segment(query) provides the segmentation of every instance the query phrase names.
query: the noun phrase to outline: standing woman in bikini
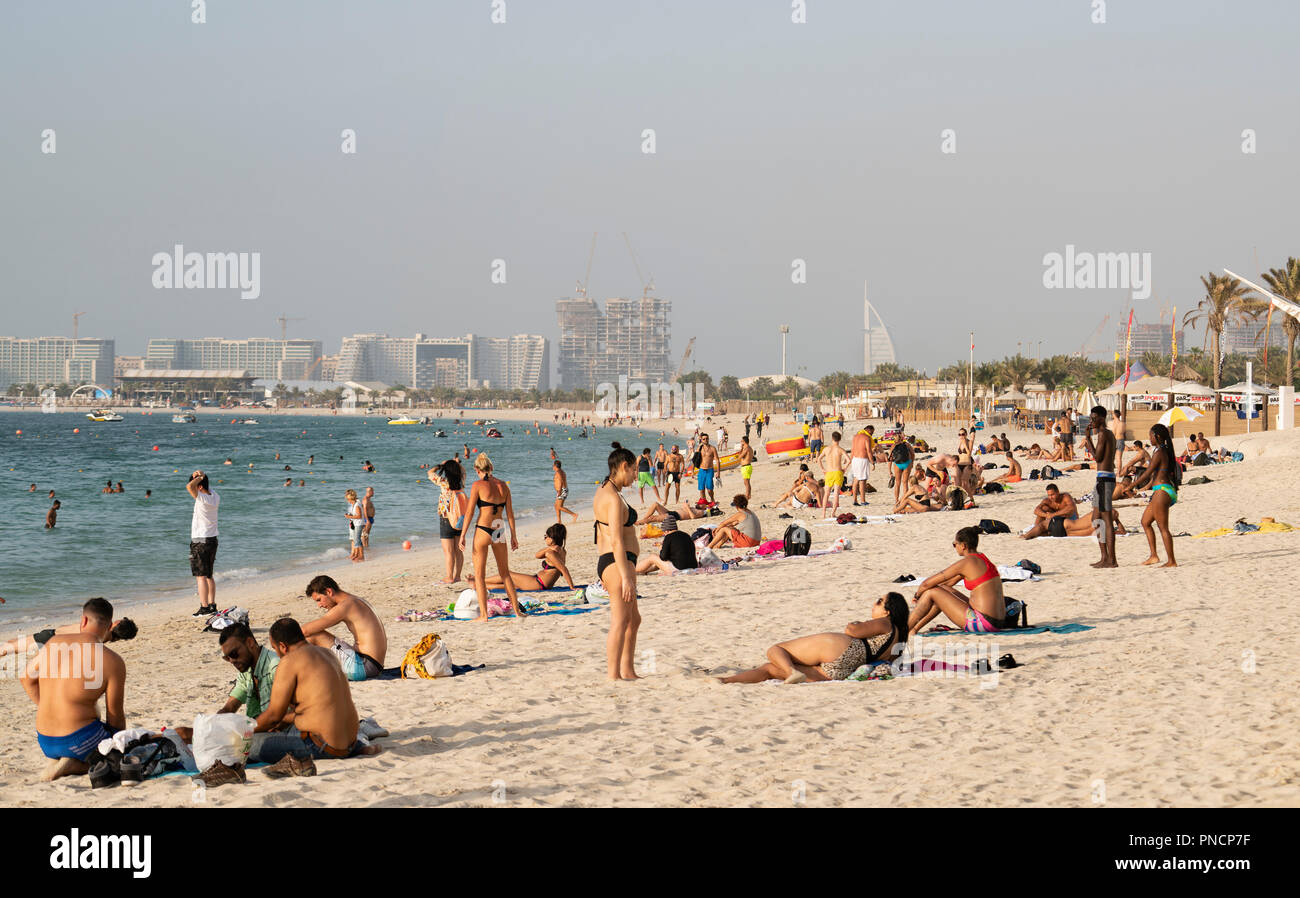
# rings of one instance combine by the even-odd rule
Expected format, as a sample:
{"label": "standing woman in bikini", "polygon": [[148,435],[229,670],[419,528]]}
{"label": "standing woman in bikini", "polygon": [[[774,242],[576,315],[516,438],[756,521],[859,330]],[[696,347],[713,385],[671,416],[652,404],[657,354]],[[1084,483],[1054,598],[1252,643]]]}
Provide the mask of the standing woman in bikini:
{"label": "standing woman in bikini", "polygon": [[1142,525],[1148,541],[1150,556],[1141,564],[1149,566],[1160,562],[1152,524],[1160,526],[1162,540],[1169,560],[1162,567],[1177,567],[1169,524],[1169,510],[1177,500],[1177,490],[1181,482],[1181,469],[1177,461],[1170,432],[1165,425],[1157,423],[1150,428],[1150,436],[1152,451],[1146,471],[1132,486],[1136,491],[1144,488],[1148,483],[1152,483],[1152,496],[1142,518]]}
{"label": "standing woman in bikini", "polygon": [[[978,527],[965,527],[958,531],[952,544],[959,557],[958,561],[942,571],[926,579],[918,586],[915,596],[917,602],[909,618],[910,633],[917,633],[941,612],[966,632],[975,633],[995,632],[1006,627],[1006,601],[997,567],[983,554],[976,551],[981,532]],[[969,598],[954,587],[960,579],[969,594]]]}
{"label": "standing woman in bikini", "polygon": [[637,481],[636,456],[616,442],[608,458],[608,475],[598,488],[594,498],[594,538],[600,553],[597,565],[597,577],[609,594],[611,620],[606,646],[608,680],[638,680],[634,668],[636,637],[641,620],[636,598],[636,567],[638,551],[636,531],[637,514],[621,496],[621,489],[632,486]]}
{"label": "standing woman in bikini", "polygon": [[481,478],[472,485],[469,497],[469,507],[458,543],[462,553],[472,524],[474,537],[472,560],[474,572],[474,583],[481,614],[475,621],[488,621],[486,574],[487,554],[490,549],[494,557],[508,597],[517,618],[526,616],[519,602],[513,579],[509,575],[508,553],[504,531],[508,525],[511,550],[517,550],[518,546],[511,494],[508,485],[493,476],[493,465],[486,453],[481,452],[475,457],[474,467]]}
{"label": "standing woman in bikini", "polygon": [[963,427],[959,432],[957,450],[957,471],[956,484],[970,495],[974,495],[974,490],[971,484],[971,470],[973,463],[972,439],[968,435],[967,430]]}

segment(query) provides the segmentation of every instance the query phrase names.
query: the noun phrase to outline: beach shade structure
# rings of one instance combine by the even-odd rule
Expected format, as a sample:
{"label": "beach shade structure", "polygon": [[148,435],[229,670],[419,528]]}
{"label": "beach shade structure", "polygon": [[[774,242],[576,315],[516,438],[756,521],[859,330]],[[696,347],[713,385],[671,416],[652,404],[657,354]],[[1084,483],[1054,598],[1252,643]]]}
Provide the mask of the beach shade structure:
{"label": "beach shade structure", "polygon": [[1158,420],[1158,423],[1171,428],[1176,424],[1183,421],[1192,421],[1205,416],[1200,412],[1187,406],[1177,406],[1163,413]]}
{"label": "beach shade structure", "polygon": [[1096,396],[1091,389],[1085,389],[1079,396],[1077,402],[1074,407],[1076,412],[1081,415],[1086,415],[1090,414],[1093,407],[1099,404]]}
{"label": "beach shade structure", "polygon": [[[1271,388],[1267,384],[1255,383],[1248,384],[1243,381],[1220,388],[1217,392],[1220,394],[1246,394],[1248,386],[1251,392],[1258,396],[1271,396],[1276,395],[1276,390]],[[1208,392],[1210,388],[1205,388]]]}
{"label": "beach shade structure", "polygon": [[1014,390],[1010,390],[994,398],[996,403],[1012,403],[1021,404],[1026,403],[1029,397],[1022,392]]}

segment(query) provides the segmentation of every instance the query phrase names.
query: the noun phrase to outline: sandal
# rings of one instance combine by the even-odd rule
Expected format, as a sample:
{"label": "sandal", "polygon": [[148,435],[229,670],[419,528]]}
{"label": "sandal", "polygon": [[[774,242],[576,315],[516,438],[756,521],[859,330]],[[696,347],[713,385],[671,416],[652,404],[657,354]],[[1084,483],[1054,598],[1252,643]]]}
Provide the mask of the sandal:
{"label": "sandal", "polygon": [[998,670],[1008,670],[1021,666],[1010,653],[1002,655],[998,660]]}

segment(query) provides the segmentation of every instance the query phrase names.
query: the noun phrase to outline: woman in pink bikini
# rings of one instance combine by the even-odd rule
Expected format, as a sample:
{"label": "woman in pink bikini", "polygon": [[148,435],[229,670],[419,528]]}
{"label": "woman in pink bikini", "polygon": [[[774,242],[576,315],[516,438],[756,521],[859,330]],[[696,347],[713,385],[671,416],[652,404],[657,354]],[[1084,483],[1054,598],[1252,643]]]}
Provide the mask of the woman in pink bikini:
{"label": "woman in pink bikini", "polygon": [[[997,567],[983,554],[976,551],[981,531],[976,527],[965,527],[957,532],[953,545],[960,559],[944,570],[926,579],[918,586],[915,596],[917,602],[909,618],[910,634],[916,634],[941,612],[967,633],[990,633],[1006,627],[1006,601]],[[969,598],[955,588],[958,579],[962,581]]]}

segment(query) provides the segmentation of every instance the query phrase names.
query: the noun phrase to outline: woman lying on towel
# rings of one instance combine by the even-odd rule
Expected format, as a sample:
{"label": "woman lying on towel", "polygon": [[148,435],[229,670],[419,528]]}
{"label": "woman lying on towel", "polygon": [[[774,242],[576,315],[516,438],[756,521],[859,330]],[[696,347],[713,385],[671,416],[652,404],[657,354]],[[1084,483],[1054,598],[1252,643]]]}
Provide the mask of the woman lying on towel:
{"label": "woman lying on towel", "polygon": [[[510,576],[517,591],[540,591],[554,587],[562,575],[570,588],[576,588],[566,564],[567,553],[565,547],[567,532],[565,525],[556,523],[548,528],[544,536],[545,546],[535,554],[535,558],[540,559],[541,569],[535,576],[510,570]],[[498,573],[485,578],[486,588],[499,588],[504,586],[502,578]],[[467,578],[471,583],[475,577],[472,573]]]}
{"label": "woman lying on towel", "polygon": [[773,646],[767,650],[768,664],[721,679],[723,683],[758,683],[773,679],[789,682],[844,680],[865,663],[891,660],[897,655],[893,648],[905,646],[908,622],[908,607],[905,599],[900,593],[890,592],[880,597],[872,607],[869,621],[849,623],[843,633],[824,633],[796,638]]}
{"label": "woman lying on towel", "polygon": [[[944,570],[926,579],[918,586],[915,596],[917,603],[909,618],[909,632],[915,634],[926,626],[941,612],[967,633],[990,633],[1006,627],[1006,601],[997,567],[983,554],[976,551],[981,531],[976,527],[965,527],[958,531],[952,544],[960,559]],[[959,580],[970,593],[969,598],[954,587]]]}

